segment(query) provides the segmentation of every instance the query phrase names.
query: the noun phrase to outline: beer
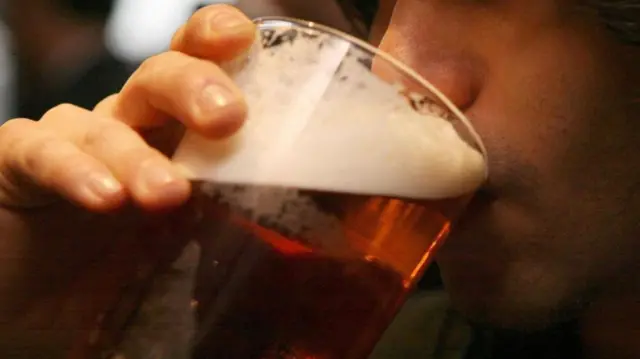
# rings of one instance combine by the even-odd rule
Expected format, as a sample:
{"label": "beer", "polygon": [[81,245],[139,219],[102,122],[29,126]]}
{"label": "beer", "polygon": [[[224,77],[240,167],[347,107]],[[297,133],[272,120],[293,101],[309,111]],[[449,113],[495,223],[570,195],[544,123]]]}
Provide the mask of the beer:
{"label": "beer", "polygon": [[[450,222],[444,214],[458,201],[420,202],[375,196],[257,186],[214,185],[198,183],[194,186],[196,194],[192,205],[199,213],[198,241],[202,249],[202,258],[194,298],[198,320],[198,327],[193,350],[193,359],[224,358],[234,359],[307,358],[364,359],[394,315],[410,287],[409,277],[374,255],[374,244],[364,239],[372,235],[381,238],[380,246],[394,249],[385,240],[411,241],[411,238],[392,238],[408,231],[401,222],[396,228],[379,226],[379,222],[392,211],[396,215],[413,215],[415,221],[429,219],[433,234],[426,233],[413,249],[418,257],[440,238]],[[251,197],[251,208],[237,205]],[[362,253],[353,251],[360,246]]]}
{"label": "beer", "polygon": [[[126,330],[115,354],[127,358],[160,357],[204,359],[365,359],[447,234],[452,221],[487,176],[482,144],[464,117],[427,84],[392,60],[361,43],[355,44],[332,31],[313,26],[268,19],[260,22],[260,40],[245,61],[225,65],[245,94],[250,114],[244,126],[232,137],[214,141],[188,131],[173,159],[194,181],[193,197],[188,206],[165,223],[156,223],[156,232],[144,231],[145,236],[163,235],[188,241],[198,248],[198,255],[177,262],[197,268],[192,278],[185,274],[179,289],[151,291],[128,324],[136,330]],[[167,318],[186,323],[184,328],[173,325]],[[180,304],[168,305],[168,293]],[[191,336],[186,340],[178,339],[174,332]]]}

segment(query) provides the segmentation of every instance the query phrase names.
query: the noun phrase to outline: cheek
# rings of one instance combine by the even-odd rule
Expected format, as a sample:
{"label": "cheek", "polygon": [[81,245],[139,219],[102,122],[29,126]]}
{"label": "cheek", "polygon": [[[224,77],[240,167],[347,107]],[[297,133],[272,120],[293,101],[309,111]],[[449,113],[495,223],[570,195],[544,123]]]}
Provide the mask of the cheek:
{"label": "cheek", "polygon": [[543,191],[563,188],[573,180],[575,167],[581,167],[580,163],[592,163],[597,152],[591,145],[593,133],[608,122],[601,114],[611,113],[611,101],[606,94],[616,91],[616,86],[609,78],[609,63],[602,51],[585,40],[570,33],[554,32],[521,46],[508,46],[488,55],[490,67],[481,91],[469,114],[491,151],[492,167],[492,183],[512,192],[527,190]]}
{"label": "cheek", "polygon": [[628,265],[627,258],[639,245],[618,241],[614,247],[608,239],[628,237],[634,225],[617,214],[625,212],[625,195],[631,189],[630,172],[622,168],[629,151],[624,149],[633,141],[624,132],[630,129],[624,122],[619,99],[627,95],[624,91],[624,71],[610,56],[611,49],[598,45],[598,36],[579,37],[561,32],[542,37],[522,48],[492,58],[490,72],[482,92],[469,113],[489,150],[491,185],[499,199],[491,220],[497,232],[506,233],[505,241],[520,258],[537,256],[547,275],[570,278],[576,283],[587,278],[603,278]]}

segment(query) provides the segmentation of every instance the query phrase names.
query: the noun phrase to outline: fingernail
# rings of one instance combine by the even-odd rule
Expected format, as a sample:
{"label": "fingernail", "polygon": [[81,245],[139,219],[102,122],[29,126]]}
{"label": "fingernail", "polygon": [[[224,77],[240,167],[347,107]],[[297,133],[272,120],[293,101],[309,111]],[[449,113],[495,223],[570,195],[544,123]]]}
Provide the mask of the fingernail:
{"label": "fingernail", "polygon": [[197,105],[203,113],[204,112],[215,110],[225,107],[237,102],[237,96],[230,90],[226,86],[215,83],[213,84],[209,84],[204,88],[200,94]]}
{"label": "fingernail", "polygon": [[196,101],[193,117],[194,124],[197,131],[206,136],[212,138],[221,138],[229,136],[239,129],[247,116],[247,107],[243,100],[237,95],[227,88],[219,84],[210,84],[205,87]]}
{"label": "fingernail", "polygon": [[237,29],[238,28],[247,28],[247,26],[252,24],[248,19],[239,13],[234,11],[221,11],[214,14],[211,20],[211,25],[217,32]]}
{"label": "fingernail", "polygon": [[188,195],[190,186],[188,181],[182,179],[178,171],[171,166],[161,162],[152,160],[141,167],[139,177],[134,195],[139,201],[145,205],[156,206],[169,206],[182,203]]}
{"label": "fingernail", "polygon": [[120,195],[124,189],[121,183],[111,175],[102,173],[95,173],[90,175],[87,182],[87,189],[94,195],[102,199],[111,199],[116,196]]}
{"label": "fingernail", "polygon": [[257,51],[257,45],[251,46],[240,54],[228,60],[219,63],[220,68],[226,73],[230,75],[234,75],[241,71],[248,63],[250,57],[252,53]]}
{"label": "fingernail", "polygon": [[196,121],[210,121],[211,119],[224,117],[229,118],[244,116],[244,106],[238,95],[234,94],[230,89],[218,83],[214,83],[208,85],[202,90],[197,99],[195,105],[195,117]]}
{"label": "fingernail", "polygon": [[159,190],[163,190],[179,181],[179,178],[175,171],[167,166],[163,163],[158,163],[153,161],[142,164],[140,171],[140,185],[145,192],[155,192]]}

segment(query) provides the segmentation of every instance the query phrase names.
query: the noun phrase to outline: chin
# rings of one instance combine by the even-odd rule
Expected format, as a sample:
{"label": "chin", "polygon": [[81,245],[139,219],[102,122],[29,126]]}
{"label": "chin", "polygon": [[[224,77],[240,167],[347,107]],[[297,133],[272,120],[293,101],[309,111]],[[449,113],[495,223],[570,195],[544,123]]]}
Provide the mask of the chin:
{"label": "chin", "polygon": [[572,299],[578,296],[568,294],[565,288],[556,285],[555,281],[546,277],[539,277],[540,273],[505,272],[501,270],[505,264],[494,261],[492,265],[466,260],[462,266],[459,261],[452,265],[446,258],[438,261],[441,270],[445,288],[449,295],[453,308],[461,313],[466,319],[475,324],[496,329],[507,329],[527,332],[538,331],[575,318],[584,308],[585,301]]}
{"label": "chin", "polygon": [[566,252],[541,238],[548,238],[540,230],[540,221],[518,205],[481,192],[470,204],[467,212],[456,224],[454,231],[437,253],[436,257],[445,287],[454,308],[472,322],[498,329],[508,329],[526,331],[537,331],[574,318],[579,315],[588,299],[593,298],[586,283],[593,283],[590,273],[580,270],[582,260],[571,263],[564,261]]}

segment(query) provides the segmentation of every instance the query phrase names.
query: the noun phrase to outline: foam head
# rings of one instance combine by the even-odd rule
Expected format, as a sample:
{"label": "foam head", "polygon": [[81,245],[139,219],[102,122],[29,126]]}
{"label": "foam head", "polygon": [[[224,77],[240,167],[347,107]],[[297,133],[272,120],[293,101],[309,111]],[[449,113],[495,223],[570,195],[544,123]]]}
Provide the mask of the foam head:
{"label": "foam head", "polygon": [[186,169],[194,179],[220,183],[272,186],[423,199],[451,198],[471,193],[485,180],[485,162],[482,154],[462,139],[453,125],[438,111],[429,111],[427,107],[417,110],[399,84],[389,84],[371,71],[370,63],[374,55],[346,40],[323,31],[273,24],[261,28],[261,42],[254,47],[247,60],[234,73],[234,78],[246,95],[249,109],[249,116],[244,127],[232,137],[222,140],[208,140],[194,133],[187,133],[174,158],[175,162]]}

